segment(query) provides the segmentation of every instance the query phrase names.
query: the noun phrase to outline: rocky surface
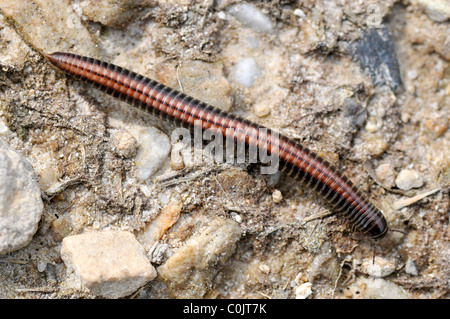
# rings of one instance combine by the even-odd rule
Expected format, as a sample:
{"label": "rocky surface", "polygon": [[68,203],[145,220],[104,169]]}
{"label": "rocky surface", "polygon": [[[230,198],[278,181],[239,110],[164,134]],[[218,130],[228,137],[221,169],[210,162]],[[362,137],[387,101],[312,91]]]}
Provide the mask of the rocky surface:
{"label": "rocky surface", "polygon": [[[0,138],[29,162],[37,174],[41,197],[45,199],[38,229],[24,247],[0,257],[0,298],[100,298],[104,297],[177,298],[186,297],[219,298],[448,298],[450,269],[449,218],[450,150],[449,112],[450,98],[450,47],[448,11],[443,1],[285,1],[259,2],[234,0],[122,1],[0,1]],[[331,215],[321,199],[282,174],[264,175],[253,165],[216,163],[208,154],[197,158],[194,151],[176,137],[172,126],[65,76],[46,62],[43,53],[67,51],[100,58],[138,72],[207,102],[267,126],[303,143],[343,171],[385,214],[392,231],[376,244],[376,262],[371,264],[375,243],[352,230],[338,215]],[[60,257],[64,241],[75,235],[127,231],[144,248],[143,256],[159,273],[152,281],[149,276],[125,291],[115,287],[106,294],[91,287],[90,281],[79,281],[70,259]],[[87,246],[96,239],[87,237]]]}

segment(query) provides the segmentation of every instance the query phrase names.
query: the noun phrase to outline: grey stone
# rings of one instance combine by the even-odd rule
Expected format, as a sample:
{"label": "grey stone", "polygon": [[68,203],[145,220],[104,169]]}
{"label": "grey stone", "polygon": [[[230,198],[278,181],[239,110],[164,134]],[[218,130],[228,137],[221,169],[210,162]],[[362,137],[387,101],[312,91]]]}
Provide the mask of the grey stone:
{"label": "grey stone", "polygon": [[0,140],[0,243],[0,256],[22,248],[28,244],[37,230],[39,222],[43,212],[43,204],[40,191],[33,168],[27,160],[15,151],[6,146],[6,144]]}

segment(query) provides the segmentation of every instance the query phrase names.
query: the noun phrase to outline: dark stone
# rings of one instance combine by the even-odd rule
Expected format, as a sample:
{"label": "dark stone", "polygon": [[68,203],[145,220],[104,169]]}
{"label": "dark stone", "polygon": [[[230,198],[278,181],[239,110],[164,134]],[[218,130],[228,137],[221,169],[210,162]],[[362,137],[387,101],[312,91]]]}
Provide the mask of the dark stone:
{"label": "dark stone", "polygon": [[401,78],[393,41],[389,31],[384,27],[382,28],[372,28],[363,33],[359,40],[352,43],[348,46],[348,53],[356,60],[360,63],[361,67],[369,72],[375,85],[388,85],[395,92],[401,85]]}

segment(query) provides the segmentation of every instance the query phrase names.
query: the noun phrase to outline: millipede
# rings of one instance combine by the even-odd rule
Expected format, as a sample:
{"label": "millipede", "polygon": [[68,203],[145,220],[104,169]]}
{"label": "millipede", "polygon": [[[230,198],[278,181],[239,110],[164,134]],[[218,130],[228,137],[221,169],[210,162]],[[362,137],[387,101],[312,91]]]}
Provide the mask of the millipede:
{"label": "millipede", "polygon": [[170,120],[180,126],[205,130],[211,130],[225,137],[265,151],[279,160],[279,170],[310,188],[325,199],[331,205],[332,210],[343,215],[354,228],[373,239],[379,239],[385,236],[388,230],[388,226],[383,213],[366,198],[356,187],[352,181],[325,160],[298,142],[253,122],[200,101],[182,92],[164,85],[156,81],[121,67],[92,58],[69,53],[55,52],[45,56],[53,65],[78,79],[90,84],[106,93],[165,120]]}

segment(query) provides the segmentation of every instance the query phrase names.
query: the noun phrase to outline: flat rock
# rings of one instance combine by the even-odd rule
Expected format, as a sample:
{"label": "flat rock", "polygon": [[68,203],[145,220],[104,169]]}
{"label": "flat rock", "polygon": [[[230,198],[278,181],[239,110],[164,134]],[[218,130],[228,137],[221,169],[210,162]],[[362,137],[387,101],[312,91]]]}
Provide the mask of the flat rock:
{"label": "flat rock", "polygon": [[93,293],[100,296],[108,298],[118,298],[126,296],[132,293],[142,286],[156,277],[156,271],[145,256],[145,252],[143,248],[132,233],[125,231],[105,231],[103,232],[96,232],[66,237],[62,242],[61,257],[68,268],[72,269],[81,280],[84,285]]}

